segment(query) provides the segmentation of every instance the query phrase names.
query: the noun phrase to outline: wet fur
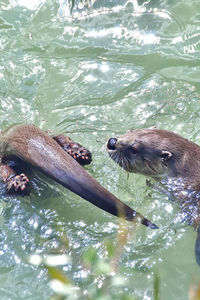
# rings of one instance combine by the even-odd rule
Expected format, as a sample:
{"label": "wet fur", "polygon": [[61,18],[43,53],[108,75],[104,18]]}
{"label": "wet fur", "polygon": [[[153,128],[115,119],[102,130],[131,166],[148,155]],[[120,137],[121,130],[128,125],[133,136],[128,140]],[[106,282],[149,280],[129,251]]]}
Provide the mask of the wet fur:
{"label": "wet fur", "polygon": [[104,188],[81,167],[70,155],[65,152],[57,142],[41,130],[33,125],[26,124],[28,125],[19,125],[2,132],[0,138],[0,153],[4,159],[13,159],[20,158],[21,160],[38,169],[43,173],[50,177],[65,187],[93,204],[102,209],[116,216],[124,217],[127,220],[135,222],[140,222],[143,224],[152,228],[157,228],[157,226],[151,222],[122,202]]}
{"label": "wet fur", "polygon": [[195,249],[196,262],[200,265],[200,182],[200,146],[184,138],[179,135],[169,131],[149,128],[151,129],[147,129],[131,130],[119,137],[117,139],[114,150],[108,150],[109,154],[113,160],[128,172],[139,173],[153,178],[165,183],[167,188],[171,188],[181,207],[183,212],[188,214],[189,223],[198,231]]}

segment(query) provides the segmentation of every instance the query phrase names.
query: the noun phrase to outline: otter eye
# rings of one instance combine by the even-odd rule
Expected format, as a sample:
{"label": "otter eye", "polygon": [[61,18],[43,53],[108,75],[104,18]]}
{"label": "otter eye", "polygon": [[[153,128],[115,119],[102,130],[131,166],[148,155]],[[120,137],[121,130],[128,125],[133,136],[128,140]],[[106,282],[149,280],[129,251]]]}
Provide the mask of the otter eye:
{"label": "otter eye", "polygon": [[131,153],[135,154],[138,153],[141,147],[141,145],[140,141],[137,140],[136,139],[132,145],[130,145],[130,149]]}
{"label": "otter eye", "polygon": [[132,147],[134,146],[130,147],[131,153],[135,154],[139,151],[134,147]]}

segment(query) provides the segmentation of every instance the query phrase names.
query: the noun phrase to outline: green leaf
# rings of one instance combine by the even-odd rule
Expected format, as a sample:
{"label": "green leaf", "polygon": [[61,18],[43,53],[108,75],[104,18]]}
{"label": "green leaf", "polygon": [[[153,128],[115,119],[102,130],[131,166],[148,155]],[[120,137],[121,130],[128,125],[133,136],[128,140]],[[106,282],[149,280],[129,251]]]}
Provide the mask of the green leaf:
{"label": "green leaf", "polygon": [[48,271],[49,276],[54,279],[56,279],[60,281],[65,284],[71,284],[71,283],[63,273],[59,270],[53,267],[47,266],[46,267]]}

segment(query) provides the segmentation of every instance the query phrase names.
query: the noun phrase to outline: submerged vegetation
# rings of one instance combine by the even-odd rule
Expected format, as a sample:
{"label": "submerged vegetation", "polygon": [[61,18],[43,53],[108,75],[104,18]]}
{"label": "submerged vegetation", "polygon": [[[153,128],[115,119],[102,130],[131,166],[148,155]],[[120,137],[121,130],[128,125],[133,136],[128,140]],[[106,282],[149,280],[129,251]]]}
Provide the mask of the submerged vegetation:
{"label": "submerged vegetation", "polygon": [[[1,266],[0,287],[0,300],[17,300],[21,299],[48,300],[80,299],[87,300],[140,300],[200,300],[200,271],[195,263],[193,250],[196,236],[191,227],[184,227],[180,220],[175,203],[169,202],[168,196],[145,187],[145,178],[130,175],[128,180],[106,155],[103,146],[108,138],[122,133],[129,129],[155,126],[174,131],[198,143],[200,139],[199,122],[199,99],[200,91],[198,66],[200,45],[200,1],[78,0],[41,1],[11,0],[1,2],[0,19],[1,38],[0,43],[1,58],[0,71],[1,91],[0,95],[1,117],[1,131],[15,123],[33,123],[52,133],[66,133],[88,147],[94,154],[94,163],[88,170],[103,186],[124,201],[153,219],[160,227],[158,235],[139,227],[137,234],[133,227],[130,237],[123,225],[118,226],[116,219],[97,210],[72,194],[37,174],[33,175],[33,192],[30,197],[22,198],[6,196],[1,184],[0,220],[1,224],[0,239]],[[30,254],[29,263],[25,260]]]}
{"label": "submerged vegetation", "polygon": [[[128,283],[128,279],[123,276],[122,273],[120,263],[120,259],[123,254],[123,250],[127,240],[128,230],[126,226],[126,222],[121,220],[119,225],[119,229],[116,238],[116,245],[115,247],[111,241],[105,241],[105,257],[100,257],[94,247],[90,247],[86,250],[84,252],[81,258],[82,265],[84,269],[84,275],[79,285],[71,278],[66,275],[63,270],[59,268],[69,264],[73,264],[72,258],[68,254],[48,255],[43,256],[37,255],[31,255],[29,258],[29,263],[40,266],[46,269],[50,278],[50,285],[55,294],[47,300],[64,300],[68,299],[73,300],[73,299],[88,300],[110,300],[114,299],[125,300],[137,300],[135,297],[131,296],[127,287],[131,283]],[[154,299],[159,300],[159,281],[157,276],[155,276],[154,289]],[[67,245],[65,251],[68,252]]]}
{"label": "submerged vegetation", "polygon": [[[137,300],[142,299],[131,295],[127,286],[130,286],[129,279],[123,275],[122,267],[120,263],[120,259],[123,254],[124,247],[127,243],[128,231],[125,220],[120,220],[119,229],[116,238],[116,246],[109,240],[105,240],[105,255],[100,257],[96,248],[94,247],[90,247],[84,251],[81,259],[81,263],[84,270],[84,275],[78,284],[74,279],[67,275],[63,268],[69,264],[73,264],[73,260],[71,256],[67,254],[42,255],[31,255],[29,258],[29,263],[40,267],[46,270],[50,279],[49,284],[53,291],[53,295],[46,300],[114,300]],[[158,271],[154,271],[151,296],[147,299],[161,300],[160,291],[160,280]],[[200,281],[198,285],[195,284],[190,286],[188,293],[188,300],[200,300]],[[63,239],[63,244],[65,241],[65,253],[68,253],[68,239]]]}

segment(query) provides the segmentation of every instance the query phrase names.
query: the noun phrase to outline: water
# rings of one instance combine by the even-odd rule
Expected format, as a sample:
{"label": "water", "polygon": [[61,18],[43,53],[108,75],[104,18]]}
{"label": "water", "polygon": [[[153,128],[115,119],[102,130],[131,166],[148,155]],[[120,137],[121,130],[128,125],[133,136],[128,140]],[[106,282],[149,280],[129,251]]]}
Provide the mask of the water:
{"label": "water", "polygon": [[[174,131],[198,143],[200,139],[199,125],[200,121],[199,103],[200,87],[199,59],[200,55],[200,4],[196,1],[96,1],[92,7],[86,9],[81,5],[74,7],[72,19],[67,1],[45,1],[1,0],[0,5],[0,117],[1,130],[18,122],[33,123],[45,130],[55,133],[67,132],[71,138],[83,144],[93,152],[94,161],[87,169],[98,181],[119,198],[142,213],[158,225],[160,229],[155,232],[138,225],[129,237],[121,261],[124,276],[129,279],[128,288],[131,296],[136,296],[142,299],[152,299],[152,289],[153,271],[157,271],[160,277],[162,299],[188,299],[189,287],[200,279],[199,270],[194,258],[194,246],[196,235],[193,229],[182,224],[178,216],[178,207],[169,201],[166,196],[147,188],[144,177],[132,175],[128,178],[114,163],[108,156],[105,149],[106,140],[111,136],[120,135],[129,129],[153,126]],[[118,227],[117,219],[93,206],[61,187],[35,173],[33,177],[33,192],[29,198],[7,197],[1,184],[0,217],[0,295],[1,300],[16,299],[46,299],[53,293],[49,287],[46,271],[27,263],[27,255],[34,253],[63,253],[63,236],[69,240],[69,252],[75,259],[76,263],[64,271],[77,282],[81,282],[83,272],[79,256],[91,245],[95,246],[101,256],[104,250],[104,240],[110,238],[115,244],[115,237]]]}

